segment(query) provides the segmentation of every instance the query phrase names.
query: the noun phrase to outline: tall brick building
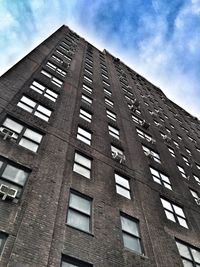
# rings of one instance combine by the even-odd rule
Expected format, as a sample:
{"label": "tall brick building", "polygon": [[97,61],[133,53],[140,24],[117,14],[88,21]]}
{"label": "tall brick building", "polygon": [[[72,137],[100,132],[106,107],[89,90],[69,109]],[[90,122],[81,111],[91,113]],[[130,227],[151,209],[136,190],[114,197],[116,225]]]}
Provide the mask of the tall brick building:
{"label": "tall brick building", "polygon": [[63,26],[2,76],[0,80],[0,198],[0,266],[71,267],[75,266],[88,267],[196,267],[200,266],[200,127],[198,120],[167,98],[163,92],[105,50],[101,52],[67,27]]}

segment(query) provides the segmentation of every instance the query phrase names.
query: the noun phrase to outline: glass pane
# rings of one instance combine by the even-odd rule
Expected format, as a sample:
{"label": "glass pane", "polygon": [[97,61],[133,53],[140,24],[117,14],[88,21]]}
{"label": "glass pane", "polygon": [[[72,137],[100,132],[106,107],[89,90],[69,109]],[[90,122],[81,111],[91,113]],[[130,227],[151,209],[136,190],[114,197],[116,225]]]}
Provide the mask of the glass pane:
{"label": "glass pane", "polygon": [[51,111],[48,109],[40,105],[38,105],[37,110],[46,115],[49,116],[51,115]]}
{"label": "glass pane", "polygon": [[0,161],[0,169],[2,167],[3,163],[4,162]]}
{"label": "glass pane", "polygon": [[50,120],[49,119],[49,117],[47,117],[47,116],[42,114],[42,113],[36,111],[34,114],[36,116],[46,121]]}
{"label": "glass pane", "polygon": [[130,189],[129,182],[128,180],[124,178],[117,174],[115,174],[115,179],[116,183],[117,183],[129,189]]}
{"label": "glass pane", "polygon": [[79,116],[85,120],[89,122],[91,122],[91,119],[88,118],[81,114]]}
{"label": "glass pane", "polygon": [[3,126],[5,126],[10,129],[18,133],[20,133],[22,131],[23,127],[22,125],[12,120],[13,119],[6,118],[6,119],[3,124]]}
{"label": "glass pane", "polygon": [[70,201],[69,206],[86,214],[90,215],[90,207],[91,209],[90,201],[86,199],[75,194],[71,193],[70,196]]}
{"label": "glass pane", "polygon": [[86,167],[90,169],[91,167],[91,160],[77,153],[75,153],[75,162],[81,163],[80,164],[85,166]]}
{"label": "glass pane", "polygon": [[174,215],[174,214],[165,210],[166,217],[170,220],[174,222],[176,222]]}
{"label": "glass pane", "polygon": [[185,217],[184,212],[183,214],[183,209],[173,204],[172,204],[176,214],[182,216],[180,217]]}
{"label": "glass pane", "polygon": [[171,204],[171,203],[161,198],[161,200],[163,207],[171,211],[173,211]]}
{"label": "glass pane", "polygon": [[119,149],[114,146],[111,145],[111,150],[114,154],[115,153],[123,154],[123,151]]}
{"label": "glass pane", "polygon": [[35,143],[33,143],[33,142],[28,140],[24,138],[22,138],[19,143],[19,145],[20,145],[26,148],[35,152],[36,152],[39,146]]}
{"label": "glass pane", "polygon": [[191,251],[193,256],[196,263],[200,263],[200,251],[198,251],[195,249],[191,248]]}
{"label": "glass pane", "polygon": [[24,132],[24,136],[25,136],[34,141],[38,143],[40,143],[42,139],[43,136],[40,134],[36,132],[29,129],[26,129],[25,134]]}
{"label": "glass pane", "polygon": [[157,178],[153,176],[153,180],[158,183],[161,184],[161,183],[160,179]]}
{"label": "glass pane", "polygon": [[77,139],[78,139],[85,143],[89,145],[91,144],[90,140],[89,140],[82,136],[78,134],[77,135]]}
{"label": "glass pane", "polygon": [[74,171],[84,176],[85,176],[85,177],[90,179],[90,170],[87,169],[75,163],[74,162],[73,171]]}
{"label": "glass pane", "polygon": [[28,98],[24,96],[23,96],[20,101],[27,104],[28,105],[34,108],[36,104],[37,103]]}
{"label": "glass pane", "polygon": [[52,91],[48,89],[46,91],[47,95],[48,94],[55,98],[57,98],[58,94],[57,94]]}
{"label": "glass pane", "polygon": [[172,189],[171,185],[168,184],[164,182],[164,186],[169,189],[172,190]]}
{"label": "glass pane", "polygon": [[117,185],[116,184],[116,189],[117,193],[129,199],[131,199],[130,194],[130,192],[128,190],[121,187]]}
{"label": "glass pane", "polygon": [[170,183],[169,178],[166,176],[162,174],[160,174],[163,181],[168,182],[166,183]]}
{"label": "glass pane", "polygon": [[25,184],[28,174],[28,173],[23,170],[20,169],[15,167],[8,164],[5,169],[2,175],[2,177],[12,181],[23,186]]}
{"label": "glass pane", "polygon": [[47,71],[42,70],[41,73],[50,78],[53,76],[51,74],[46,72]]}
{"label": "glass pane", "polygon": [[30,107],[25,104],[24,104],[20,102],[16,105],[27,111],[31,113],[33,110],[34,109]]}
{"label": "glass pane", "polygon": [[119,130],[117,130],[117,129],[112,127],[112,126],[109,125],[108,127],[110,131],[116,134],[117,135],[119,135]]}
{"label": "glass pane", "polygon": [[70,225],[76,228],[89,232],[89,217],[79,213],[80,212],[77,212],[73,210],[69,209],[68,213],[67,222]]}
{"label": "glass pane", "polygon": [[80,109],[80,113],[91,119],[92,117],[92,115],[91,114],[87,112],[82,109]]}
{"label": "glass pane", "polygon": [[186,267],[194,267],[193,263],[190,262],[190,261],[183,259],[182,258],[183,266]]}
{"label": "glass pane", "polygon": [[188,226],[186,220],[182,218],[178,217],[177,217],[180,225],[186,228],[188,228]]}
{"label": "glass pane", "polygon": [[125,247],[135,251],[141,254],[142,253],[141,248],[140,241],[139,239],[129,235],[125,233],[123,233],[123,237],[124,245]]}
{"label": "glass pane", "polygon": [[139,237],[139,235],[138,224],[136,222],[122,216],[121,215],[121,219],[122,229],[127,232],[137,236]]}

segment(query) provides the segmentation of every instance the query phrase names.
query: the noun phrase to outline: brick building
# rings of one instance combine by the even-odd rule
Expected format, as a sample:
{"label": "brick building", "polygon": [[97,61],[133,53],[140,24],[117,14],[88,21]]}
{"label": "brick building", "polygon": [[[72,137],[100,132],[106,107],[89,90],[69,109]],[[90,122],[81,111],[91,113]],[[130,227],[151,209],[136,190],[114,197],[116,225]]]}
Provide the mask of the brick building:
{"label": "brick building", "polygon": [[88,267],[200,267],[200,125],[198,120],[167,98],[163,92],[105,50],[101,52],[67,27],[63,26],[3,75],[0,80],[0,242],[0,266],[71,267],[75,266]]}

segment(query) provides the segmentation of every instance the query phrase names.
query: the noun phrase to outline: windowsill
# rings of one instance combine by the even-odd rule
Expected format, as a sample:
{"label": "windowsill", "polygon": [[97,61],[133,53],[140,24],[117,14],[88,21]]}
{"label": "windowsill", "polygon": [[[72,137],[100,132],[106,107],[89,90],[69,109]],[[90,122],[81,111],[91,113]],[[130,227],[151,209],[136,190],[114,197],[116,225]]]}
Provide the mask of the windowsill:
{"label": "windowsill", "polygon": [[90,232],[87,232],[81,229],[75,227],[66,223],[65,224],[65,225],[73,229],[81,232],[85,234],[87,234],[93,237],[94,237],[94,234]]}
{"label": "windowsill", "polygon": [[140,257],[141,258],[145,260],[146,259],[150,259],[148,257],[143,254],[140,254],[136,251],[126,248],[124,248],[125,251],[135,254],[135,255]]}

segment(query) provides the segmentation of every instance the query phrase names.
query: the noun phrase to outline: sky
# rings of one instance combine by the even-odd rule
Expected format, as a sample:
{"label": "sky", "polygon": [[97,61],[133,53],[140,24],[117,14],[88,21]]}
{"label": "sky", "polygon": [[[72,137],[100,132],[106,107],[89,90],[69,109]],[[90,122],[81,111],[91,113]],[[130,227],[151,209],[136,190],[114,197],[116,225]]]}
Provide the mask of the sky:
{"label": "sky", "polygon": [[0,0],[0,76],[55,31],[64,24],[68,26],[88,41],[101,50],[105,49],[115,56],[119,58],[130,67],[161,89],[165,93],[167,97],[185,109],[191,114],[200,118],[200,0],[17,0],[13,1],[5,0]]}

